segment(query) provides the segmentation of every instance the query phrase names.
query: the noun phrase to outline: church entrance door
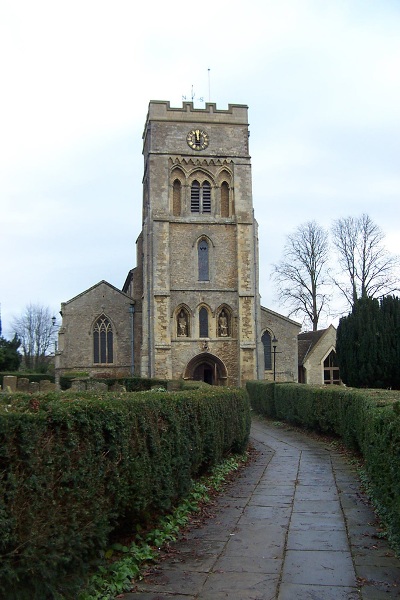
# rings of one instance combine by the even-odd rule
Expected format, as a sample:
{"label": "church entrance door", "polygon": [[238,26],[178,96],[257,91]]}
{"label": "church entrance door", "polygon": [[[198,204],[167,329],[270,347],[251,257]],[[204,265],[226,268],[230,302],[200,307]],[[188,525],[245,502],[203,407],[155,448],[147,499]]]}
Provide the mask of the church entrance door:
{"label": "church entrance door", "polygon": [[191,359],[186,368],[184,374],[184,379],[191,379],[197,381],[203,381],[210,385],[226,385],[227,377],[227,372],[224,363],[217,357],[209,353],[203,353]]}
{"label": "church entrance door", "polygon": [[212,368],[207,364],[201,364],[196,367],[193,375],[193,379],[197,381],[203,381],[211,385],[215,384],[215,380]]}

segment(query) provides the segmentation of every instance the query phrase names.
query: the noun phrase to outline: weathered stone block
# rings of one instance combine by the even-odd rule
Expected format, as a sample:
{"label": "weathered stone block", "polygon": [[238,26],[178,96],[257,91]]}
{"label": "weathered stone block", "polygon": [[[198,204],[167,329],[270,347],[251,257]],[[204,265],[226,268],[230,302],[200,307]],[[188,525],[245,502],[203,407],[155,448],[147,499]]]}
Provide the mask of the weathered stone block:
{"label": "weathered stone block", "polygon": [[110,385],[109,391],[114,392],[126,392],[126,387],[120,384],[116,383],[111,386]]}
{"label": "weathered stone block", "polygon": [[12,376],[6,375],[3,379],[3,386],[6,391],[9,387],[11,392],[16,392],[17,390],[17,378],[16,376]]}
{"label": "weathered stone block", "polygon": [[18,391],[21,392],[29,392],[29,379],[27,378],[18,378],[17,387]]}
{"label": "weathered stone block", "polygon": [[55,384],[48,380],[42,380],[39,385],[40,392],[48,392],[53,391],[57,388],[55,388]]}
{"label": "weathered stone block", "polygon": [[108,390],[108,385],[105,383],[93,381],[88,381],[87,384],[87,390],[90,391],[94,391],[107,392]]}

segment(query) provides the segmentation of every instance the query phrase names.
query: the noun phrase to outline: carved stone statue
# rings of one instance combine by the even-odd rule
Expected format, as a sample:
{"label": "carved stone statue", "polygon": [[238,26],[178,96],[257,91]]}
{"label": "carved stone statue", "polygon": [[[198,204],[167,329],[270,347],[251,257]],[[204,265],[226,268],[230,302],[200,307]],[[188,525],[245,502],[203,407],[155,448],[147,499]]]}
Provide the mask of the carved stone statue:
{"label": "carved stone statue", "polygon": [[219,317],[218,322],[218,332],[219,336],[223,337],[227,337],[228,335],[228,320],[226,314],[224,310],[222,310]]}
{"label": "carved stone statue", "polygon": [[187,337],[188,333],[188,330],[187,317],[184,311],[182,310],[181,310],[178,317],[178,336],[183,337]]}

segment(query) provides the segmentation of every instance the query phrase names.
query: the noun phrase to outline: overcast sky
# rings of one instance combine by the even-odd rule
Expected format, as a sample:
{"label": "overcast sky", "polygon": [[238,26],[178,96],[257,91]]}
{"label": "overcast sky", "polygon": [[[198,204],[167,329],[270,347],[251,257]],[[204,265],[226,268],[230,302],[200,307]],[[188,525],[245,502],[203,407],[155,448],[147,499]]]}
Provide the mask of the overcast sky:
{"label": "overcast sky", "polygon": [[193,85],[195,107],[202,108],[209,99],[222,109],[232,102],[249,105],[250,139],[253,173],[253,198],[260,239],[260,289],[263,305],[287,315],[286,309],[276,302],[270,268],[281,258],[286,236],[302,223],[313,220],[328,228],[334,218],[367,214],[384,230],[387,250],[400,254],[399,216],[400,186],[400,5],[399,0],[235,0],[206,3],[184,3],[88,0],[0,0],[0,45],[1,67],[0,90],[0,299],[4,335],[11,336],[10,321],[30,303],[39,303],[58,313],[61,304],[103,279],[121,289],[129,269],[135,266],[135,242],[141,228],[142,135],[149,100],[169,100],[173,106],[181,106],[183,95],[190,99]]}

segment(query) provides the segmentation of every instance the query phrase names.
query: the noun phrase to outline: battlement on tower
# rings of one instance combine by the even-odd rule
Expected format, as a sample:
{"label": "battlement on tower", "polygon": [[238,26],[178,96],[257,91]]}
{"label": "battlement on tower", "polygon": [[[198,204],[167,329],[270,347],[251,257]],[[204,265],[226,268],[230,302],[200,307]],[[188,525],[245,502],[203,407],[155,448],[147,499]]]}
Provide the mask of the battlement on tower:
{"label": "battlement on tower", "polygon": [[146,122],[145,131],[148,121],[173,121],[205,123],[226,123],[244,125],[248,125],[248,109],[247,105],[237,104],[229,104],[227,109],[218,109],[215,103],[207,102],[204,108],[195,108],[192,102],[183,102],[181,107],[171,107],[170,101],[150,101]]}

